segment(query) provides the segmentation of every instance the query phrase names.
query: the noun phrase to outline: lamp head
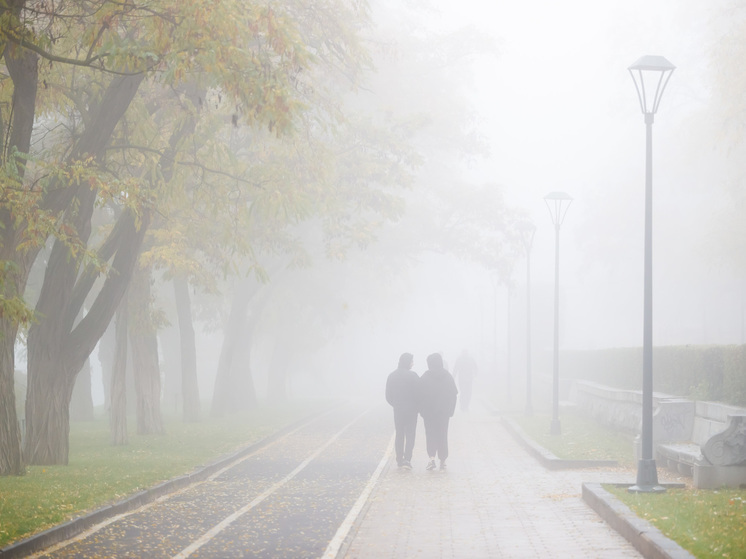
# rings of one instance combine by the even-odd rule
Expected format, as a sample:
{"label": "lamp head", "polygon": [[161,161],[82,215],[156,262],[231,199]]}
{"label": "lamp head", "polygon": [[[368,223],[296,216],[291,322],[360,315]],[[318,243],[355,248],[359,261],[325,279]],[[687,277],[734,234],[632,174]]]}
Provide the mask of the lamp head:
{"label": "lamp head", "polygon": [[553,191],[548,194],[543,198],[549,210],[552,222],[558,228],[564,220],[565,215],[569,207],[573,200],[573,198],[564,192]]}
{"label": "lamp head", "polygon": [[663,92],[674,70],[675,66],[662,56],[647,55],[640,58],[628,68],[634,82],[643,115],[653,115],[657,112]]}

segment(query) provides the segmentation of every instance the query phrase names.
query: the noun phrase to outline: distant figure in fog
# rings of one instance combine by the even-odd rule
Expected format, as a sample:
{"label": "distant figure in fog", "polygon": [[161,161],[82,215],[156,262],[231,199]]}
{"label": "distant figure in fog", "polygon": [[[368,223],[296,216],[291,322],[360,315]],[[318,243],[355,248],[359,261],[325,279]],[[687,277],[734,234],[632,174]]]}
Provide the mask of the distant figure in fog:
{"label": "distant figure in fog", "polygon": [[454,363],[453,376],[457,382],[460,392],[459,402],[461,411],[468,411],[472,395],[472,386],[474,379],[477,375],[478,369],[476,362],[469,354],[465,348]]}
{"label": "distant figure in fog", "polygon": [[435,461],[436,457],[440,459],[440,469],[445,471],[448,454],[448,435],[449,419],[454,415],[458,391],[452,375],[444,368],[442,356],[435,352],[427,357],[428,370],[420,377],[420,413],[423,417],[426,437],[426,445],[429,458],[427,470],[433,470],[437,467]]}
{"label": "distant figure in fog", "polygon": [[411,469],[411,459],[414,446],[418,414],[418,400],[419,376],[411,369],[413,365],[413,355],[409,353],[404,353],[400,356],[397,369],[390,373],[387,379],[385,394],[387,402],[393,407],[395,431],[395,448],[397,464],[400,468]]}

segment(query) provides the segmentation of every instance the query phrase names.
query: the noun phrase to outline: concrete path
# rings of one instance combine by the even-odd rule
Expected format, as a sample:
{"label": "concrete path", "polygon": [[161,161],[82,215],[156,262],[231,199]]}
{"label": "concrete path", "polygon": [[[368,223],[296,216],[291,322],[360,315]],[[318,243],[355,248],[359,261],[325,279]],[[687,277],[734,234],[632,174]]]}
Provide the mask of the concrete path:
{"label": "concrete path", "polygon": [[420,420],[412,471],[400,471],[392,464],[383,474],[365,512],[351,532],[341,556],[351,559],[414,558],[610,558],[641,557],[631,544],[604,522],[581,498],[581,483],[586,482],[634,482],[635,472],[631,470],[605,469],[551,471],[544,468],[514,441],[496,416],[485,410],[475,410],[465,414],[457,412],[451,423],[448,468],[446,472],[425,470],[424,429]]}

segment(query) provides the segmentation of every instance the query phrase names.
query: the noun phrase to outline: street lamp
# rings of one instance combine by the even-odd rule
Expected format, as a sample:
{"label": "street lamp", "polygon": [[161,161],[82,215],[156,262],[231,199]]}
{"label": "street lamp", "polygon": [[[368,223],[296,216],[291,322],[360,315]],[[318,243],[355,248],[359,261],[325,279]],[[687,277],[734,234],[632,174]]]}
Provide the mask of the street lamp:
{"label": "street lamp", "polygon": [[517,223],[518,231],[526,253],[526,326],[526,396],[525,415],[530,417],[533,413],[532,400],[531,359],[531,286],[530,263],[530,254],[534,237],[536,230],[536,226],[532,223],[528,221],[521,221]]}
{"label": "street lamp", "polygon": [[643,337],[643,384],[641,457],[638,461],[637,484],[629,488],[629,492],[664,492],[664,488],[658,484],[657,473],[653,450],[652,422],[653,410],[652,330],[652,125],[664,90],[675,68],[668,60],[661,56],[643,56],[628,68],[634,82],[646,126],[646,167],[644,265],[644,314]]}
{"label": "street lamp", "polygon": [[573,198],[563,192],[552,192],[543,197],[549,210],[552,221],[555,227],[555,283],[554,306],[554,346],[553,369],[553,414],[550,429],[550,435],[561,435],[561,428],[559,418],[559,237],[560,227]]}

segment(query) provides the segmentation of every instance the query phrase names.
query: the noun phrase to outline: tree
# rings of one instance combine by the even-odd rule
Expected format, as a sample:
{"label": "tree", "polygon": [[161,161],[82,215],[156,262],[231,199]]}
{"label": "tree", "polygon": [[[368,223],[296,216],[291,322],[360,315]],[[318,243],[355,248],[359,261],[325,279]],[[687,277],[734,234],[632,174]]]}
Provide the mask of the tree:
{"label": "tree", "polygon": [[151,280],[151,269],[139,266],[133,277],[128,290],[129,322],[128,333],[131,349],[136,397],[137,433],[141,435],[162,434],[164,429],[161,413],[161,381],[156,331],[161,322],[152,310]]}
{"label": "tree", "polygon": [[[250,368],[251,347],[253,340],[253,321],[249,319],[248,314],[252,301],[256,301],[261,284],[252,276],[234,282],[229,314],[224,329],[224,339],[218,362],[211,408],[211,416],[218,417],[252,407],[256,404],[256,394]],[[236,358],[241,353],[242,361],[238,363]]]}
{"label": "tree", "polygon": [[[0,363],[0,442],[0,475],[21,475],[25,473],[20,445],[20,433],[15,409],[14,386],[15,354],[14,347],[19,325],[29,320],[30,316],[22,301],[28,271],[35,256],[34,252],[21,249],[15,225],[15,208],[24,204],[27,198],[22,187],[26,169],[26,160],[21,155],[29,153],[35,112],[37,80],[37,55],[28,50],[9,48],[7,40],[3,37],[0,41],[0,45],[7,69],[14,86],[11,94],[3,87],[3,99],[10,99],[13,109],[8,120],[4,115],[0,119],[3,132],[0,156],[2,193],[0,199],[0,262],[2,269],[0,284]],[[0,9],[0,20],[4,22],[19,16],[23,4],[10,3]],[[6,125],[11,132],[5,137]]]}
{"label": "tree", "polygon": [[115,352],[111,377],[110,401],[110,427],[111,441],[113,445],[126,445],[128,441],[127,421],[126,388],[125,380],[127,365],[128,346],[127,342],[128,326],[128,307],[125,298],[120,302],[120,306],[116,314],[115,331]]}
{"label": "tree", "polygon": [[[725,170],[725,175],[721,180],[721,188],[728,201],[723,212],[717,215],[713,226],[719,240],[715,245],[716,251],[709,247],[707,252],[718,254],[721,261],[742,277],[746,261],[743,256],[746,245],[746,232],[742,217],[746,199],[744,187],[746,180],[743,163],[743,158],[746,148],[746,135],[742,124],[746,121],[746,104],[741,93],[746,85],[746,75],[740,62],[746,51],[746,4],[740,0],[732,0],[723,5],[721,12],[715,14],[710,23],[712,42],[710,53],[713,89],[712,108],[715,120],[709,112],[706,116],[707,122],[716,122],[718,129],[706,131],[713,135],[712,144],[720,147],[725,159],[719,166]],[[704,241],[711,244],[713,238],[709,236]]]}
{"label": "tree", "polygon": [[[40,169],[59,169],[45,177],[40,172],[32,183],[22,183],[25,207],[10,199],[5,188],[3,260],[19,270],[6,292],[6,300],[23,293],[27,269],[49,233],[57,235],[37,307],[37,320],[29,336],[29,380],[26,457],[33,463],[67,463],[68,405],[75,376],[114,314],[132,272],[154,205],[165,185],[176,188],[184,183],[184,173],[167,174],[181,164],[190,125],[177,117],[150,145],[136,144],[146,126],[162,113],[149,111],[147,97],[138,97],[142,83],[158,84],[179,94],[190,85],[183,79],[196,75],[230,115],[229,122],[266,126],[275,131],[287,133],[302,106],[298,95],[301,71],[314,63],[295,27],[295,5],[264,6],[230,1],[209,3],[193,2],[163,2],[156,6],[135,3],[63,4],[55,14],[18,1],[12,12],[4,11],[3,41],[6,64],[11,71],[14,105],[9,154],[29,153],[33,124],[43,122],[33,110],[22,110],[22,100],[37,97],[27,93],[42,82],[36,70],[36,56],[49,60],[51,69],[43,75],[43,84],[70,94],[63,103],[58,95],[45,109],[54,116],[69,115],[60,120],[70,133],[47,138],[52,147],[36,156]],[[118,204],[122,209],[115,225],[98,250],[89,249],[91,216],[100,203]],[[103,267],[108,273],[88,312],[77,323],[73,320]],[[2,343],[12,347],[18,320],[9,320]],[[44,231],[38,232],[36,215],[26,207],[47,218]],[[24,167],[17,155],[3,169]],[[200,165],[199,154],[191,154],[191,164]],[[180,129],[186,133],[168,143]]]}
{"label": "tree", "polygon": [[91,375],[90,360],[87,360],[77,377],[70,403],[70,415],[72,420],[79,421],[93,421],[94,417],[94,406],[92,394],[92,382]]}

